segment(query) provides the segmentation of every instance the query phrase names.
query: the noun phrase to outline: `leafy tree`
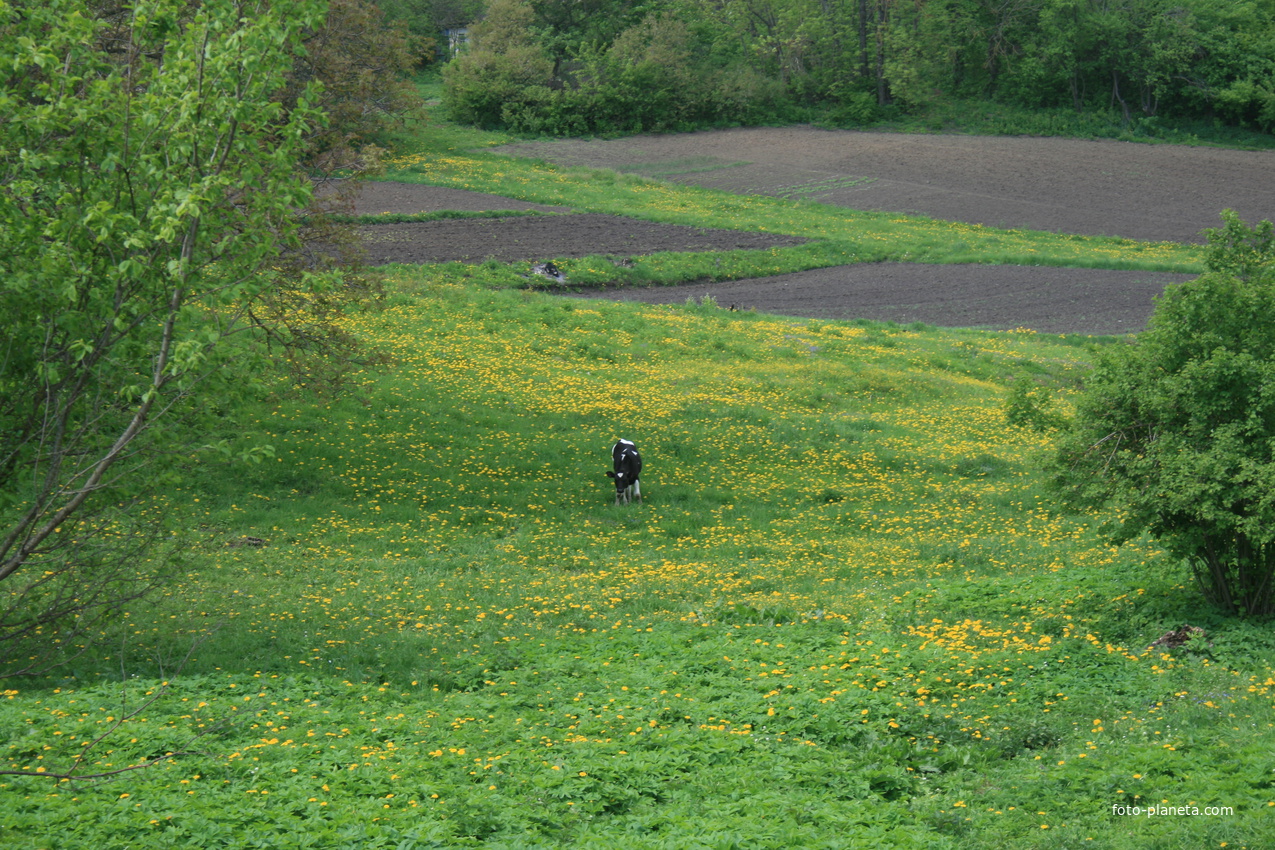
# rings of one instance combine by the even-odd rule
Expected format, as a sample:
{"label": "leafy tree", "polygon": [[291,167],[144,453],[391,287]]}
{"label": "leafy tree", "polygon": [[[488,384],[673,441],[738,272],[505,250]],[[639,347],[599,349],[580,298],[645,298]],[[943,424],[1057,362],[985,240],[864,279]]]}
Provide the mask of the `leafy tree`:
{"label": "leafy tree", "polygon": [[485,3],[481,0],[378,0],[377,6],[383,10],[388,20],[403,24],[412,35],[431,51],[420,56],[421,62],[431,62],[440,47],[447,47],[441,38],[443,30],[467,27],[481,19]]}
{"label": "leafy tree", "polygon": [[[1275,0],[924,0],[650,0],[638,3],[598,0],[492,0],[487,19],[510,19],[510,7],[524,6],[516,33],[499,27],[475,47],[482,60],[462,58],[447,81],[454,118],[533,132],[591,132],[655,128],[628,110],[617,124],[609,118],[613,106],[624,103],[630,86],[603,61],[619,42],[652,28],[654,21],[682,20],[693,38],[697,90],[721,109],[663,103],[660,92],[640,106],[655,114],[679,113],[678,123],[777,119],[813,103],[832,106],[834,120],[869,121],[893,108],[920,111],[954,97],[988,97],[1032,108],[1072,107],[1121,114],[1125,124],[1152,118],[1216,117],[1259,129],[1275,128]],[[468,106],[485,100],[478,119],[467,118]]]}
{"label": "leafy tree", "polygon": [[1179,107],[1188,113],[1218,115],[1240,126],[1254,127],[1267,132],[1275,131],[1275,0],[1241,0],[1229,2],[1214,0],[1192,0],[1190,5],[1199,36],[1198,48],[1190,61],[1177,69]]}
{"label": "leafy tree", "polygon": [[183,0],[141,0],[106,15],[84,0],[0,1],[0,316],[0,624],[0,675],[37,669],[122,606],[162,582],[166,562],[154,549],[164,518],[139,507],[147,485],[163,485],[167,457],[190,454],[210,420],[249,379],[234,364],[258,329],[285,344],[315,340],[324,334],[324,314],[341,296],[329,277],[305,273],[298,262],[279,262],[283,251],[297,242],[296,210],[306,207],[312,190],[296,166],[320,117],[309,91],[299,91],[288,109],[281,102],[290,63],[304,33],[323,26],[324,6],[313,0],[215,0],[194,6]]}
{"label": "leafy tree", "polygon": [[366,0],[330,0],[322,25],[303,32],[302,49],[294,60],[288,84],[280,96],[289,107],[308,92],[313,104],[327,116],[326,122],[311,129],[305,165],[326,174],[339,169],[360,169],[377,166],[377,150],[373,145],[422,106],[422,100],[406,77],[420,61],[426,45],[400,26],[387,23],[380,9]]}
{"label": "leafy tree", "polygon": [[554,79],[554,63],[530,30],[535,14],[527,0],[494,0],[482,22],[471,29],[472,50],[447,65],[444,71],[444,104],[453,120],[489,128],[501,126],[507,121],[507,115],[528,98],[528,92],[536,99],[546,99]]}
{"label": "leafy tree", "polygon": [[1172,553],[1189,561],[1206,596],[1228,611],[1267,616],[1275,611],[1275,350],[1275,248],[1270,221],[1250,229],[1232,211],[1226,211],[1223,228],[1209,231],[1208,272],[1195,280],[1169,288],[1156,305],[1149,329],[1134,343],[1106,356],[1087,382],[1077,413],[1059,450],[1060,478],[1082,502],[1114,506],[1122,519],[1115,538],[1125,540],[1144,531],[1156,537]]}
{"label": "leafy tree", "polygon": [[536,37],[554,61],[555,74],[561,71],[563,64],[602,51],[623,32],[649,15],[656,14],[668,4],[657,0],[636,3],[629,0],[529,0],[534,13],[534,26]]}
{"label": "leafy tree", "polygon": [[605,82],[600,88],[607,115],[604,119],[615,126],[665,130],[684,126],[703,93],[703,87],[694,67],[694,43],[690,32],[684,22],[668,14],[651,16],[625,31],[613,43],[600,70]]}
{"label": "leafy tree", "polygon": [[474,28],[471,49],[444,68],[444,101],[452,119],[487,127],[505,127],[520,132],[555,134],[688,129],[697,125],[747,120],[772,113],[783,92],[748,68],[720,44],[721,29],[665,12],[653,12],[617,34],[607,47],[576,43],[574,58],[566,62],[552,52],[566,43],[552,37],[537,23],[536,10],[528,0],[495,0],[481,24]]}

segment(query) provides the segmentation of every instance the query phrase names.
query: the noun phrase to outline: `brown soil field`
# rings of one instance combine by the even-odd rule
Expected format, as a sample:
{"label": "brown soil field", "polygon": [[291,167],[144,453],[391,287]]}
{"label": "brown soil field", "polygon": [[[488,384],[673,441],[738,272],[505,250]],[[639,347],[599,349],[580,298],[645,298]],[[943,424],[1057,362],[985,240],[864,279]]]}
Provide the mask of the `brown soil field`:
{"label": "brown soil field", "polygon": [[822,269],[745,281],[583,292],[578,297],[671,304],[710,297],[723,309],[754,309],[761,312],[807,318],[860,319],[999,330],[1028,329],[1044,333],[1118,335],[1143,331],[1155,299],[1167,284],[1188,280],[1193,276],[1139,272],[977,265],[932,265],[885,263]]}
{"label": "brown soil field", "polygon": [[[858,209],[895,211],[988,225],[1165,241],[1199,241],[1202,229],[1220,224],[1219,211],[1232,207],[1250,222],[1275,217],[1275,153],[1058,139],[904,135],[792,128],[765,128],[606,140],[537,142],[506,146],[503,151],[565,164],[609,168],[734,192],[800,197]],[[962,327],[1023,328],[1056,333],[1115,334],[1141,331],[1163,286],[1190,278],[1186,275],[1036,267],[879,264],[825,269],[756,280],[660,288],[608,290],[577,295],[670,304],[711,295],[720,305],[802,317],[861,318]],[[765,247],[802,241],[767,235],[656,224],[615,216],[562,214],[511,218],[452,220],[368,227],[366,242],[372,262],[532,261],[600,254],[635,256],[662,250],[691,251]],[[395,183],[366,184],[353,203],[359,213],[510,210],[563,213],[567,210],[460,190]]]}
{"label": "brown soil field", "polygon": [[531,203],[495,195],[458,189],[389,182],[369,182],[362,185],[360,192],[354,196],[347,212],[361,215],[429,213],[447,211],[477,212],[498,211],[531,211],[549,213],[568,213],[570,208]]}
{"label": "brown soil field", "polygon": [[803,198],[856,209],[908,213],[990,226],[1177,242],[1202,241],[1201,230],[1220,225],[1219,212],[1231,207],[1248,221],[1275,218],[1275,151],[1241,151],[1213,148],[1051,138],[894,134],[793,127],[741,129],[670,135],[650,135],[610,140],[569,140],[513,144],[498,149],[511,155],[533,157],[564,165],[606,168],[738,193]]}
{"label": "brown soil field", "polygon": [[362,229],[368,259],[372,264],[459,261],[478,263],[490,258],[503,262],[583,257],[591,254],[633,256],[666,251],[684,252],[763,248],[801,244],[807,239],[738,231],[686,227],[597,214],[576,214],[480,219],[459,219],[369,226]]}

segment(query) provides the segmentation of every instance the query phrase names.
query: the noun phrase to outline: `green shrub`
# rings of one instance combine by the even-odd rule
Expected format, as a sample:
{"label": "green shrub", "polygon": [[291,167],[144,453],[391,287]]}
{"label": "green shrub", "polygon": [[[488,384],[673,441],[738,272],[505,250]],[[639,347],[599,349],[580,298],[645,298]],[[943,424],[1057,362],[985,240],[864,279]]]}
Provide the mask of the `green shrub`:
{"label": "green shrub", "polygon": [[488,128],[502,127],[524,134],[561,136],[600,133],[684,130],[703,125],[754,123],[785,112],[786,96],[784,86],[738,61],[716,64],[703,58],[713,52],[710,30],[694,29],[673,13],[652,14],[620,33],[608,47],[585,50],[573,61],[555,63],[546,49],[531,36],[534,13],[522,0],[499,0],[475,31],[475,48],[454,61],[444,71],[444,102],[451,120]]}
{"label": "green shrub", "polygon": [[553,78],[553,61],[532,37],[529,29],[533,16],[530,5],[522,0],[496,0],[488,11],[487,17],[474,28],[475,48],[444,67],[443,101],[448,115],[457,122],[488,128],[508,126],[507,110],[530,99],[532,103],[542,98]]}
{"label": "green shrub", "polygon": [[1169,289],[1156,306],[1149,329],[1136,344],[1108,351],[1086,388],[1074,426],[1059,452],[1062,477],[1083,500],[1114,504],[1125,514],[1117,539],[1129,539],[1146,530],[1174,554],[1188,560],[1205,595],[1227,611],[1267,615],[1275,612],[1275,356],[1275,259],[1270,221],[1250,230],[1229,210],[1223,228],[1209,232],[1208,274]]}
{"label": "green shrub", "polygon": [[1049,431],[1057,429],[1063,422],[1053,408],[1054,399],[1029,376],[1022,376],[1014,383],[1006,400],[1004,408],[1006,419],[1010,424],[1029,428],[1039,431]]}

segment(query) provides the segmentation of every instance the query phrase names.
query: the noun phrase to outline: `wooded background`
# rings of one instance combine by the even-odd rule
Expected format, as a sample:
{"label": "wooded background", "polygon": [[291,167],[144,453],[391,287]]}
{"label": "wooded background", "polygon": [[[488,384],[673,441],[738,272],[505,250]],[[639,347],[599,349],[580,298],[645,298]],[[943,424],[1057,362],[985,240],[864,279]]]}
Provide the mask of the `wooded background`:
{"label": "wooded background", "polygon": [[1198,119],[1267,132],[1275,127],[1275,2],[1200,0],[655,0],[639,3],[605,0],[492,0],[485,10],[471,0],[385,0],[385,14],[423,33],[472,22],[470,49],[446,67],[447,104],[454,119],[483,126],[549,134],[680,129],[706,125],[792,120],[812,104],[826,108],[833,121],[847,125],[873,122],[890,110],[917,111],[951,100],[980,99],[1030,109],[1071,108],[1078,111],[1111,111],[1122,123]]}

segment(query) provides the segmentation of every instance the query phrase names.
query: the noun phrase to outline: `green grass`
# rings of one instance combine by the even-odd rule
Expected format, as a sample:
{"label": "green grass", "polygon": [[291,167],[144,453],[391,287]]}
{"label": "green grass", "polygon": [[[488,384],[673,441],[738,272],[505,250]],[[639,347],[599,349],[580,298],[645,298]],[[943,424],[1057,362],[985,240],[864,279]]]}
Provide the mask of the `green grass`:
{"label": "green grass", "polygon": [[645,177],[661,179],[667,177],[710,172],[750,164],[743,161],[732,162],[720,160],[716,157],[705,155],[699,155],[653,163],[637,163],[627,164],[623,167],[624,171],[641,175]]}
{"label": "green grass", "polygon": [[[54,771],[150,696],[162,697],[88,752],[84,772],[111,771],[178,748],[192,753],[102,784],[1,776],[5,847],[743,847],[1267,847],[1274,838],[1275,643],[1267,625],[1222,619],[1202,604],[1181,568],[1145,539],[1114,549],[1096,531],[1109,517],[1062,512],[1044,482],[1049,435],[1006,424],[1008,391],[1025,377],[1063,413],[1099,339],[791,319],[718,310],[711,302],[672,307],[573,301],[526,289],[515,268],[490,263],[393,269],[384,306],[350,318],[348,328],[388,358],[335,399],[287,394],[239,411],[225,430],[234,450],[269,442],[274,460],[199,468],[162,505],[191,546],[183,580],[55,678],[9,683],[0,703],[0,768]],[[459,155],[430,177],[486,190],[524,186],[527,200],[625,206],[705,225],[734,209],[738,226],[831,227],[827,208],[662,188],[656,184]],[[1140,245],[988,231],[959,238],[977,247],[984,238],[1101,263]],[[643,451],[645,504],[616,508],[605,471],[614,438],[633,438]],[[949,224],[869,218],[869,224],[942,256]],[[1167,653],[1148,644],[1182,622],[1207,628],[1212,645]],[[1149,805],[1231,807],[1229,815],[1112,814]],[[700,260],[653,258],[648,280],[665,283]],[[791,257],[868,240],[857,230]],[[739,272],[771,262],[769,252],[739,252]],[[262,549],[230,545],[246,535],[265,539]],[[180,675],[175,661],[206,634]]]}

